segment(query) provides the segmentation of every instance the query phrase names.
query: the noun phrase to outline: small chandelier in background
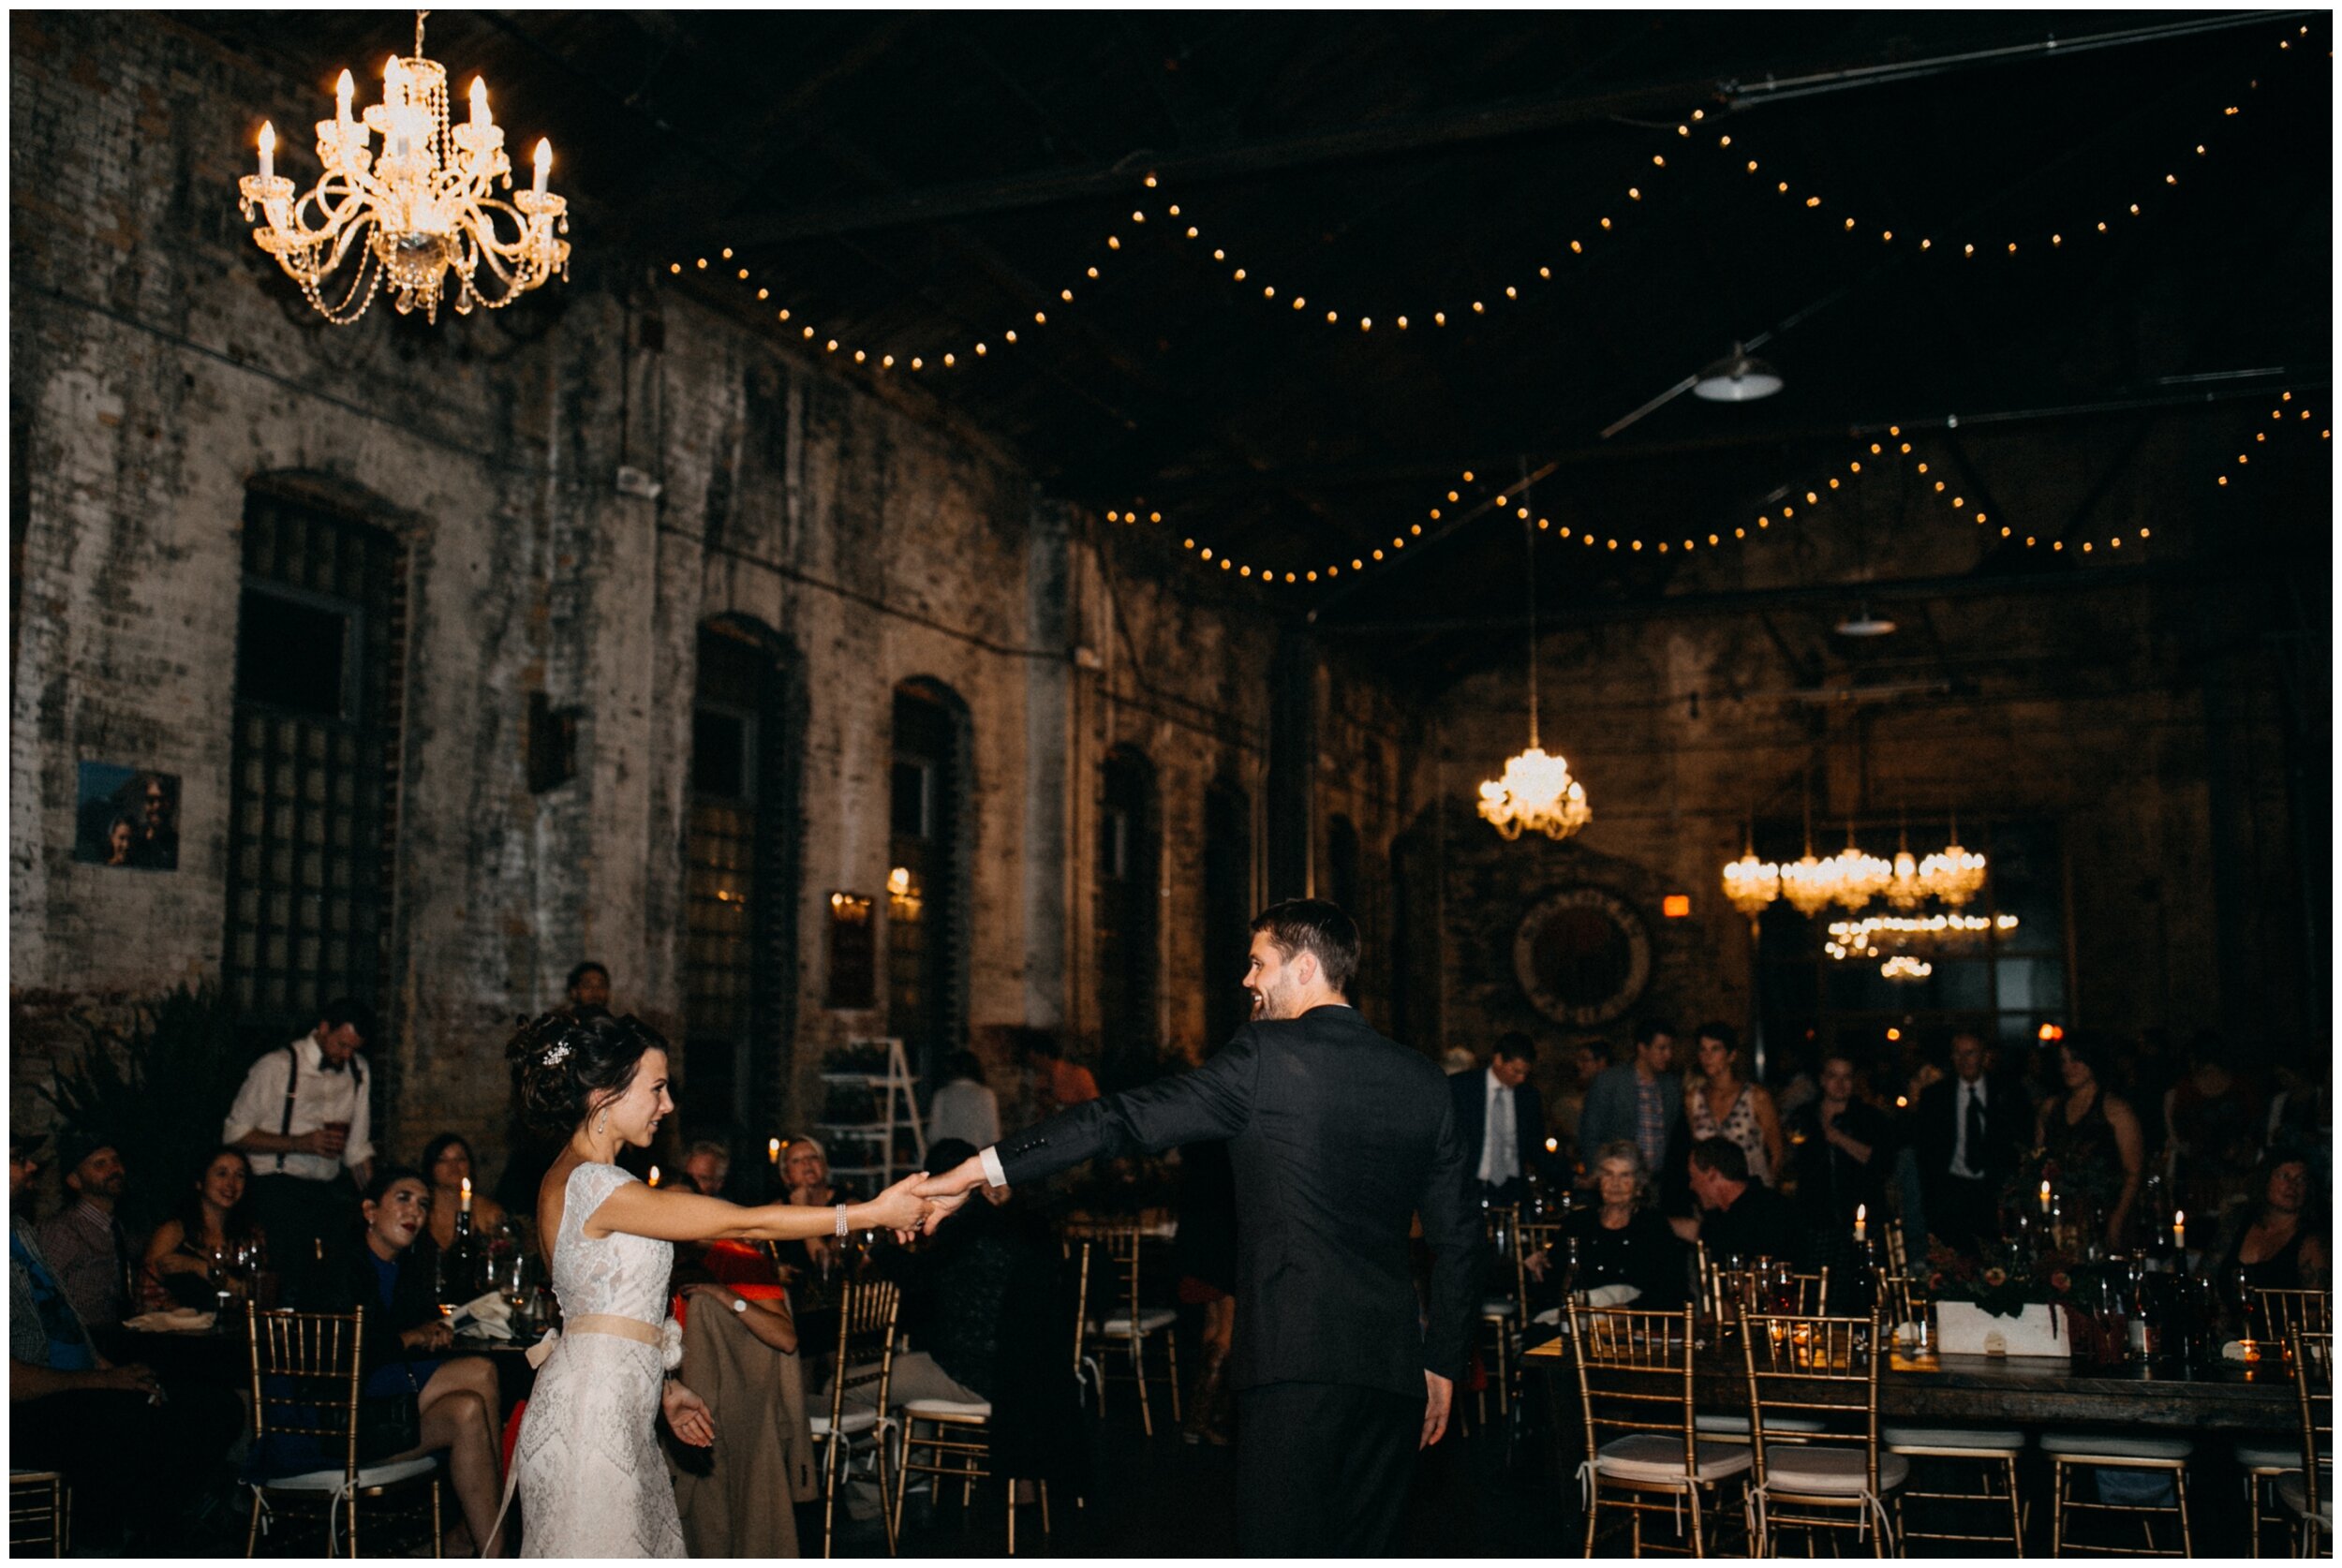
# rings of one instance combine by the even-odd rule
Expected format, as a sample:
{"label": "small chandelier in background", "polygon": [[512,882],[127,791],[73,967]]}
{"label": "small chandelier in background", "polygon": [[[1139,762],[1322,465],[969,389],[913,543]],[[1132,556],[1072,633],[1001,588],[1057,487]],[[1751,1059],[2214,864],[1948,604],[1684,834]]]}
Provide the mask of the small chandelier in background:
{"label": "small chandelier in background", "polygon": [[1933,973],[1933,966],[1930,962],[1906,955],[1897,954],[1887,958],[1881,965],[1880,971],[1883,977],[1891,982],[1917,982],[1925,979]]}
{"label": "small chandelier in background", "polygon": [[1574,835],[1592,819],[1583,786],[1572,777],[1564,758],[1546,753],[1539,745],[1536,655],[1535,532],[1527,532],[1530,621],[1528,684],[1530,726],[1528,749],[1507,760],[1502,777],[1479,784],[1478,813],[1508,841],[1516,840],[1524,830],[1540,832],[1558,841]]}
{"label": "small chandelier in background", "polygon": [[[239,180],[243,216],[249,222],[257,206],[265,221],[253,237],[298,283],[314,307],[337,326],[356,322],[386,282],[401,315],[421,307],[432,322],[454,275],[452,305],[462,315],[478,305],[499,309],[557,274],[567,279],[566,200],[545,189],[552,156],[549,141],[540,139],[534,154],[534,185],[503,201],[491,194],[498,182],[512,189],[503,130],[492,122],[484,81],[473,79],[467,124],[450,125],[446,68],[422,55],[424,11],[417,11],[415,55],[390,58],[384,69],[383,101],[352,119],[352,76],[340,74],[335,117],[316,123],[317,154],[324,171],[317,185],[296,200],[293,181],[274,173],[274,126],[264,123],[259,138],[259,173]],[[378,132],[384,141],[378,158],[369,144]]]}
{"label": "small chandelier in background", "polygon": [[1753,851],[1753,824],[1741,860],[1726,864],[1722,873],[1724,890],[1729,901],[1748,918],[1753,933],[1763,910],[1782,895],[1782,868],[1776,865],[1758,861]]}
{"label": "small chandelier in background", "polygon": [[1942,851],[1928,856],[1919,866],[1920,881],[1929,894],[1952,909],[1963,907],[1983,887],[1986,872],[1986,857],[1966,851],[1958,843],[1956,818],[1951,823],[1951,840]]}
{"label": "small chandelier in background", "polygon": [[1849,821],[1846,847],[1829,862],[1834,872],[1830,888],[1831,899],[1850,911],[1859,911],[1890,886],[1893,867],[1886,861],[1860,851],[1853,842],[1853,830]]}
{"label": "small chandelier in background", "polygon": [[1925,899],[1928,891],[1919,870],[1919,863],[1908,849],[1907,829],[1899,834],[1899,845],[1885,891],[1886,901],[1891,908],[1906,910],[1916,908]]}

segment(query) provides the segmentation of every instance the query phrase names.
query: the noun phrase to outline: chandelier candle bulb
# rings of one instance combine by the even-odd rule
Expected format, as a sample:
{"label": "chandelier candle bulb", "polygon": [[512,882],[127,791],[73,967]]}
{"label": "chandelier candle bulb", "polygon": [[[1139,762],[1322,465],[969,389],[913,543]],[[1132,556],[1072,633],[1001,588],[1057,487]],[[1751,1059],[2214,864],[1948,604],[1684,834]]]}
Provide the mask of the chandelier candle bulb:
{"label": "chandelier candle bulb", "polygon": [[258,143],[259,178],[264,182],[274,179],[274,155],[275,141],[275,135],[272,122],[264,121],[259,134]]}
{"label": "chandelier candle bulb", "polygon": [[544,195],[552,158],[552,151],[549,139],[541,139],[536,147],[533,160],[534,170],[533,193],[541,198]]}
{"label": "chandelier candle bulb", "polygon": [[346,67],[340,74],[336,85],[337,105],[336,117],[337,125],[347,130],[351,122],[351,108],[354,90],[354,81],[351,74]]}
{"label": "chandelier candle bulb", "polygon": [[469,90],[470,122],[475,127],[485,127],[493,123],[488,104],[486,88],[482,79],[475,75]]}

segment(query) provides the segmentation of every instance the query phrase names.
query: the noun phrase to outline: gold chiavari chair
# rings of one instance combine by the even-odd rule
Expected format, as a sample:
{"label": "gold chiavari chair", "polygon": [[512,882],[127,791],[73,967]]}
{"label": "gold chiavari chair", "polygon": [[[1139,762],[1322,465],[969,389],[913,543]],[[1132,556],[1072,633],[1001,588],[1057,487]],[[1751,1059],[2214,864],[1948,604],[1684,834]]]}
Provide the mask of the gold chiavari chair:
{"label": "gold chiavari chair", "polygon": [[[2298,1520],[2297,1555],[2310,1557],[2331,1553],[2333,1533],[2332,1458],[2333,1449],[2332,1399],[2332,1331],[2295,1329],[2290,1344],[2301,1424],[2300,1470],[2277,1479],[2278,1497]],[[2325,1553],[2319,1550],[2319,1535],[2326,1537]]]}
{"label": "gold chiavari chair", "polygon": [[[1712,1315],[1718,1324],[1736,1324],[1753,1310],[1792,1310],[1804,1315],[1826,1314],[1830,1298],[1828,1266],[1811,1274],[1790,1274],[1786,1280],[1766,1278],[1764,1270],[1752,1266],[1738,1269],[1716,1267],[1710,1271],[1709,1290],[1712,1293]],[[1747,1442],[1750,1418],[1743,1414],[1710,1412],[1697,1416],[1698,1431],[1725,1442]],[[1767,1435],[1780,1442],[1795,1442],[1807,1433],[1821,1430],[1822,1423],[1810,1417],[1783,1413],[1773,1417]]]}
{"label": "gold chiavari chair", "polygon": [[[1475,1420],[1482,1425],[1486,1420],[1487,1383],[1495,1385],[1500,1414],[1510,1412],[1509,1387],[1525,1299],[1518,1294],[1484,1295],[1477,1320],[1483,1349],[1490,1351],[1493,1361],[1482,1388],[1475,1395]],[[1517,1263],[1519,1211],[1518,1206],[1490,1206],[1483,1214],[1484,1239],[1494,1257],[1509,1264],[1517,1287],[1520,1271]]]}
{"label": "gold chiavari chair", "polygon": [[[1173,1422],[1180,1418],[1174,1309],[1144,1306],[1140,1288],[1145,1231],[1134,1221],[1101,1221],[1085,1227],[1084,1237],[1097,1248],[1109,1266],[1115,1298],[1095,1318],[1086,1319],[1087,1341],[1093,1348],[1100,1369],[1100,1411],[1104,1413],[1105,1380],[1113,1376],[1106,1357],[1118,1352],[1128,1358],[1131,1380],[1136,1383],[1144,1432],[1152,1437],[1151,1411],[1148,1384],[1157,1377],[1167,1383]],[[1150,1374],[1147,1349],[1157,1341],[1164,1346],[1165,1371]],[[1085,1265],[1085,1296],[1089,1272]]]}
{"label": "gold chiavari chair", "polygon": [[1546,1280],[1561,1284],[1566,1266],[1566,1222],[1559,1220],[1533,1220],[1524,1216],[1516,1229],[1513,1254],[1516,1294],[1520,1307],[1523,1339],[1530,1323],[1561,1323],[1562,1310],[1558,1306],[1531,1316],[1532,1291],[1536,1282],[1528,1271],[1528,1260],[1542,1251],[1549,1255]]}
{"label": "gold chiavari chair", "polygon": [[[2275,1499],[2275,1485],[2282,1476],[2298,1472],[2301,1460],[2295,1433],[2240,1439],[2234,1450],[2246,1492],[2250,1555],[2260,1556],[2264,1532],[2271,1524],[2290,1527],[2290,1517]],[[2331,1329],[2330,1294],[2325,1291],[2272,1289],[2255,1291],[2256,1317],[2266,1339],[2290,1351],[2296,1335],[2302,1331],[2325,1332]]]}
{"label": "gold chiavari chair", "polygon": [[1727,1483],[1748,1476],[1752,1460],[1748,1447],[1702,1441],[1694,1430],[1694,1366],[1696,1317],[1692,1309],[1666,1311],[1583,1307],[1573,1298],[1565,1304],[1579,1383],[1588,1457],[1579,1469],[1587,1520],[1585,1554],[1593,1557],[1604,1509],[1623,1510],[1631,1520],[1634,1556],[1644,1553],[1643,1516],[1648,1514],[1671,1517],[1688,1535],[1688,1555],[1704,1558]]}
{"label": "gold chiavari chair", "polygon": [[70,1545],[70,1489],[61,1473],[53,1472],[10,1472],[11,1493],[10,1531],[11,1556],[65,1556]]}
{"label": "gold chiavari chair", "polygon": [[[1852,1529],[1880,1557],[1893,1555],[1896,1547],[1884,1499],[1905,1484],[1910,1461],[1880,1447],[1877,1388],[1878,1370],[1885,1358],[1876,1313],[1861,1318],[1748,1311],[1742,1314],[1740,1332],[1749,1389],[1754,1472],[1750,1493],[1752,1554],[1780,1556],[1777,1532],[1786,1527],[1804,1530],[1811,1548],[1813,1531]],[[1818,1429],[1781,1442],[1781,1422],[1791,1418],[1815,1422]]]}
{"label": "gold chiavari chair", "polygon": [[[895,1552],[899,1506],[889,1506],[889,1435],[895,1424],[888,1413],[895,1335],[899,1310],[899,1288],[890,1281],[874,1279],[841,1283],[837,1305],[839,1325],[828,1413],[809,1418],[810,1434],[822,1452],[823,1504],[823,1556],[831,1555],[837,1493],[848,1482],[858,1440],[866,1441],[873,1460],[891,1556]],[[848,1409],[850,1390],[870,1389],[870,1402],[855,1399]]]}
{"label": "gold chiavari chair", "polygon": [[[2053,1488],[2052,1554],[2083,1553],[2126,1556],[2192,1556],[2192,1533],[2187,1497],[2186,1467],[2194,1453],[2193,1441],[2140,1433],[2052,1431],[2042,1433],[2038,1444],[2052,1461]],[[2079,1490],[2075,1484],[2096,1480],[2089,1472],[2108,1469],[2164,1473],[2169,1476],[2173,1501],[2103,1502],[2093,1487]],[[2069,1534],[2070,1524],[2094,1514],[2134,1519],[2142,1531],[2143,1545],[2138,1546],[2074,1541]],[[2177,1548],[2157,1547],[2153,1521],[2158,1516],[2174,1518],[2180,1534]]]}
{"label": "gold chiavari chair", "polygon": [[[2012,1427],[1888,1424],[1881,1427],[1881,1442],[1888,1452],[1914,1459],[1928,1459],[1935,1471],[1954,1463],[1976,1467],[1975,1490],[1931,1492],[1908,1484],[1896,1491],[1894,1513],[1898,1538],[1907,1546],[1912,1540],[2001,1543],[2022,1556],[2023,1523],[2018,1490],[2018,1465],[2026,1443],[2023,1430]],[[1877,1275],[1880,1326],[1890,1347],[1898,1343],[1897,1329],[1905,1324],[1926,1325],[1927,1304],[1917,1297],[1907,1278],[1883,1269]],[[2005,1506],[2009,1532],[1915,1529],[1909,1521],[1908,1504],[1914,1502],[1943,1504],[1934,1511],[1964,1519],[1990,1509],[1990,1518],[1996,1523]]]}
{"label": "gold chiavari chair", "polygon": [[322,1508],[326,1523],[326,1556],[332,1556],[346,1521],[348,1556],[358,1557],[360,1502],[405,1499],[418,1491],[426,1495],[434,1557],[443,1546],[439,1459],[435,1454],[361,1466],[357,1457],[363,1308],[346,1314],[259,1309],[251,1313],[250,1359],[254,1452],[266,1455],[274,1440],[303,1447],[314,1444],[327,1463],[322,1468],[250,1484],[253,1500],[246,1555],[254,1555],[264,1525],[276,1512]]}

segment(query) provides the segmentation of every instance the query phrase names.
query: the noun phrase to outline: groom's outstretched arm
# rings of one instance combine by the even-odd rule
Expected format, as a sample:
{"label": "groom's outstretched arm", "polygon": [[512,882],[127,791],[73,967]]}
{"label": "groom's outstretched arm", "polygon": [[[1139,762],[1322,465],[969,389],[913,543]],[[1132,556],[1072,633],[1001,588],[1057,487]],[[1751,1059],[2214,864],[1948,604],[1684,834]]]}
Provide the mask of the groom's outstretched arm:
{"label": "groom's outstretched arm", "polygon": [[1252,1114],[1258,1058],[1257,1042],[1249,1025],[1202,1067],[1141,1088],[1085,1102],[1011,1137],[914,1190],[937,1201],[946,1214],[957,1205],[949,1201],[985,1181],[996,1186],[1033,1181],[1093,1159],[1158,1151],[1183,1144],[1230,1138],[1242,1130]]}

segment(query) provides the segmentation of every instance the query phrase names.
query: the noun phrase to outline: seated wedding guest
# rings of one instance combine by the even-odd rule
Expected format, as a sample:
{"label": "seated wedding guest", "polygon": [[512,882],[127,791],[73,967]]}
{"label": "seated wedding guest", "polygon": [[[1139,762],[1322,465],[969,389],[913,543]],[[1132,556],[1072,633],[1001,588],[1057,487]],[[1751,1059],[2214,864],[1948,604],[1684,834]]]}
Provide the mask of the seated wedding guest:
{"label": "seated wedding guest", "polygon": [[[239,1148],[224,1145],[205,1156],[186,1184],[177,1212],[159,1225],[146,1246],[143,1261],[144,1305],[150,1310],[175,1305],[208,1311],[216,1306],[215,1268],[240,1257],[264,1256],[265,1237],[246,1199],[250,1170],[248,1159]],[[243,1280],[230,1274],[230,1289],[243,1289]]]}
{"label": "seated wedding guest", "polygon": [[682,1167],[685,1177],[695,1191],[704,1196],[722,1197],[731,1167],[730,1147],[720,1140],[702,1139],[691,1144],[686,1155]]}
{"label": "seated wedding guest", "polygon": [[67,1206],[38,1227],[40,1249],[82,1321],[103,1338],[117,1327],[127,1313],[128,1244],[116,1210],[126,1183],[126,1166],[115,1145],[83,1133],[60,1134],[58,1148]]}
{"label": "seated wedding guest", "polygon": [[453,1245],[464,1181],[470,1177],[474,1185],[470,1225],[476,1235],[493,1231],[505,1221],[506,1210],[494,1199],[482,1192],[470,1145],[461,1134],[443,1132],[425,1145],[421,1166],[432,1186],[428,1230],[431,1242],[442,1252]]}
{"label": "seated wedding guest", "polygon": [[1088,1067],[1066,1058],[1054,1031],[1044,1028],[1028,1028],[1020,1031],[1019,1049],[1029,1071],[1036,1074],[1038,1111],[1044,1117],[1101,1097],[1096,1079]]}
{"label": "seated wedding guest", "polygon": [[793,1558],[800,1555],[795,1506],[819,1499],[819,1479],[796,1331],[786,1299],[777,1293],[746,1297],[727,1285],[702,1282],[686,1286],[681,1309],[684,1357],[675,1377],[703,1398],[722,1440],[707,1451],[664,1444],[688,1556],[710,1558]]}
{"label": "seated wedding guest", "polygon": [[2326,1289],[2330,1282],[2329,1246],[2320,1216],[2310,1214],[2311,1188],[2308,1157],[2297,1148],[2273,1149],[2262,1170],[2260,1196],[2241,1208],[2225,1247],[2220,1250],[2216,1280],[2226,1284],[2241,1275],[2255,1289]]}
{"label": "seated wedding guest", "polygon": [[980,1148],[999,1142],[1001,1133],[998,1096],[986,1086],[982,1064],[971,1051],[955,1052],[946,1062],[946,1083],[936,1091],[931,1106],[927,1137],[930,1145],[956,1138]]}
{"label": "seated wedding guest", "polygon": [[1699,1212],[1696,1219],[1677,1219],[1669,1221],[1682,1240],[1704,1242],[1711,1261],[1719,1265],[1728,1259],[1786,1261],[1803,1267],[1809,1260],[1808,1235],[1790,1201],[1771,1188],[1752,1178],[1745,1151],[1733,1140],[1719,1136],[1696,1141],[1689,1151],[1689,1185]]}
{"label": "seated wedding guest", "polygon": [[198,1383],[165,1384],[143,1364],[114,1365],[100,1354],[46,1260],[22,1211],[31,1199],[42,1137],[11,1135],[10,1148],[10,1460],[12,1468],[60,1471],[73,1488],[76,1547],[90,1555],[184,1555],[185,1520],[244,1424],[243,1405],[230,1389]]}
{"label": "seated wedding guest", "polygon": [[2175,1201],[2189,1214],[2211,1218],[2247,1199],[2265,1138],[2270,1090],[2257,1070],[2230,1066],[2230,1052],[2216,1031],[2199,1032],[2188,1049],[2188,1071],[2163,1097],[2162,1111]]}
{"label": "seated wedding guest", "polygon": [[[1632,1305],[1646,1310],[1680,1309],[1686,1292],[1682,1241],[1652,1204],[1653,1181],[1637,1143],[1622,1138],[1593,1151],[1589,1162],[1599,1203],[1572,1211],[1563,1235],[1576,1243],[1577,1271],[1570,1288],[1582,1291],[1613,1285],[1631,1285],[1638,1293]],[[1553,1272],[1554,1253],[1549,1248],[1530,1255],[1523,1263],[1533,1277],[1543,1282]]]}
{"label": "seated wedding guest", "polygon": [[[363,1225],[355,1241],[334,1249],[300,1305],[306,1310],[346,1312],[363,1304],[366,1312],[361,1355],[360,1462],[372,1463],[445,1450],[450,1477],[471,1544],[483,1540],[497,1518],[501,1494],[499,1454],[502,1416],[497,1369],[483,1355],[450,1355],[452,1329],[437,1309],[429,1264],[414,1257],[414,1246],[428,1225],[433,1206],[432,1190],[420,1171],[386,1164],[375,1173],[360,1204]],[[281,1472],[305,1464],[305,1456],[268,1455],[269,1468]],[[502,1555],[501,1531],[484,1555]],[[450,1549],[470,1553],[475,1546],[451,1542]]]}
{"label": "seated wedding guest", "polygon": [[[857,1195],[846,1185],[833,1181],[824,1146],[810,1136],[802,1136],[789,1141],[784,1146],[782,1169],[788,1193],[783,1201],[793,1206],[823,1207],[856,1201]],[[837,1237],[823,1235],[801,1241],[778,1243],[776,1250],[780,1265],[823,1275],[840,1254]]]}

